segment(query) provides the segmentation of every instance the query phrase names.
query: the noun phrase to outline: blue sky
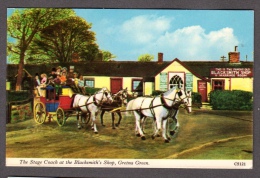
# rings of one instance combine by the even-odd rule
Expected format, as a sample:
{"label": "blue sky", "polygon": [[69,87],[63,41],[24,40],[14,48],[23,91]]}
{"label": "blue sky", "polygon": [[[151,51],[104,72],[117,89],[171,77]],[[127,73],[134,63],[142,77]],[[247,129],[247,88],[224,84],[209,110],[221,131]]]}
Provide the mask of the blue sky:
{"label": "blue sky", "polygon": [[[116,56],[115,60],[130,61],[136,61],[141,54],[153,54],[156,61],[158,52],[163,52],[165,61],[170,61],[177,58],[183,61],[187,60],[212,61],[219,61],[221,56],[228,58],[228,52],[233,51],[236,45],[240,54],[240,59],[245,61],[247,56],[247,61],[253,61],[254,41],[254,12],[249,10],[177,10],[119,9],[74,9],[77,15],[83,18],[88,22],[92,24],[92,29],[96,34],[96,38],[100,49],[109,51]],[[9,16],[13,9],[8,9]]]}
{"label": "blue sky", "polygon": [[158,52],[164,53],[164,60],[170,61],[176,58],[183,60],[214,60],[218,61],[222,55],[228,57],[228,52],[234,51],[234,46],[238,46],[241,60],[246,60],[246,54],[248,61],[252,61],[254,48],[253,46],[254,32],[254,15],[253,11],[217,10],[157,10],[113,9],[75,9],[77,15],[82,17],[92,24],[92,29],[96,34],[97,41],[101,49],[109,51],[118,57],[114,60],[137,60],[140,55],[148,53],[154,55],[156,61]]}

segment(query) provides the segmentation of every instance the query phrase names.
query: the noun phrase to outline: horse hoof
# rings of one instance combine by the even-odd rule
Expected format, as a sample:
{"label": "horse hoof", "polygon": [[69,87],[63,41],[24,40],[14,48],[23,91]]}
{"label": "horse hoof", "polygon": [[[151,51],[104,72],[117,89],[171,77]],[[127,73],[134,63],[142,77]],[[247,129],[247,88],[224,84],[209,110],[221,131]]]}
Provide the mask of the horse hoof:
{"label": "horse hoof", "polygon": [[169,140],[165,140],[165,143],[169,143]]}
{"label": "horse hoof", "polygon": [[160,135],[158,134],[155,136],[160,137]]}
{"label": "horse hoof", "polygon": [[168,138],[166,139],[170,141],[172,139],[170,137],[166,137]]}
{"label": "horse hoof", "polygon": [[142,140],[146,140],[145,136],[142,136],[141,138]]}
{"label": "horse hoof", "polygon": [[93,133],[98,134],[98,131],[96,131]]}
{"label": "horse hoof", "polygon": [[139,132],[138,134],[135,135],[138,137],[140,137],[141,136]]}
{"label": "horse hoof", "polygon": [[154,141],[155,137],[155,136],[153,135],[151,136]]}
{"label": "horse hoof", "polygon": [[81,126],[79,126],[76,128],[81,129]]}
{"label": "horse hoof", "polygon": [[175,133],[175,131],[170,131],[170,135],[173,136]]}
{"label": "horse hoof", "polygon": [[114,127],[112,127],[112,129],[117,129]]}
{"label": "horse hoof", "polygon": [[118,125],[120,124],[115,124],[116,127],[120,126]]}

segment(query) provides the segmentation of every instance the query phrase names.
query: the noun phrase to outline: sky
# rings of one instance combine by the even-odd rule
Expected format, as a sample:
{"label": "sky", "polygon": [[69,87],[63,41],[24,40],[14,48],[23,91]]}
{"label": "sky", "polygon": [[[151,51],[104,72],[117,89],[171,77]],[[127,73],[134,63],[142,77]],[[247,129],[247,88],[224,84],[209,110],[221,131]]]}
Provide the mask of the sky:
{"label": "sky", "polygon": [[92,29],[96,34],[97,41],[100,49],[109,51],[116,56],[115,60],[132,61],[136,61],[141,54],[150,54],[154,56],[154,60],[157,60],[159,52],[163,53],[163,57],[165,61],[170,61],[177,58],[183,61],[191,60],[202,61],[219,61],[221,56],[228,58],[228,52],[233,52],[236,45],[240,54],[240,59],[243,60],[253,61],[254,41],[254,11],[244,10],[175,10],[119,9],[74,9],[77,15],[84,18],[87,22],[92,23]]}
{"label": "sky", "polygon": [[[143,54],[150,54],[154,56],[155,61],[158,57],[158,53],[163,53],[164,61],[171,61],[176,58],[182,61],[220,61],[222,55],[228,59],[228,52],[232,52],[237,45],[241,61],[253,61],[254,49],[254,14],[253,10],[174,10],[146,9],[74,9],[77,15],[85,19],[87,22],[92,24],[91,30],[95,32],[97,43],[101,50],[109,51],[117,57],[113,60],[120,61],[137,61],[138,57]],[[10,15],[13,9],[8,9],[8,15]]]}

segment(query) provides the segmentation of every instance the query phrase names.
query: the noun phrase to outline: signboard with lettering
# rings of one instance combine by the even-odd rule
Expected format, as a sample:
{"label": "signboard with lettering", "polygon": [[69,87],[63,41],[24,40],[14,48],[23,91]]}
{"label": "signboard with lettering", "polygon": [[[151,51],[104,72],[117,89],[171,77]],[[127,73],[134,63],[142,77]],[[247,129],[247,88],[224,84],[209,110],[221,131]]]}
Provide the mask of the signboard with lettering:
{"label": "signboard with lettering", "polygon": [[186,83],[186,90],[192,91],[193,85],[193,75],[190,73],[186,73],[186,81],[185,79]]}
{"label": "signboard with lettering", "polygon": [[167,91],[167,75],[168,77],[167,73],[160,73],[160,90],[163,91]]}
{"label": "signboard with lettering", "polygon": [[253,69],[251,68],[211,68],[210,71],[210,77],[229,77],[238,78],[253,77]]}

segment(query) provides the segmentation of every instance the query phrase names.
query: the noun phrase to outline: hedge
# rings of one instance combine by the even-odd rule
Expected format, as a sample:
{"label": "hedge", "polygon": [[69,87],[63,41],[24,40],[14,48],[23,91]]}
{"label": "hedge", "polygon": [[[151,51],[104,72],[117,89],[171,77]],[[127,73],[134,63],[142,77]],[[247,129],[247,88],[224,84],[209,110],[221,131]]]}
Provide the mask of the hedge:
{"label": "hedge", "polygon": [[28,91],[7,91],[7,100],[8,102],[15,101],[21,101],[29,99],[31,97],[31,93]]}
{"label": "hedge", "polygon": [[212,109],[217,110],[252,110],[253,108],[253,93],[251,92],[239,90],[231,90],[233,91],[225,90],[218,90],[210,92],[210,104],[212,105]]}
{"label": "hedge", "polygon": [[86,93],[90,95],[92,95],[96,92],[102,89],[100,88],[95,88],[89,87],[85,87]]}

